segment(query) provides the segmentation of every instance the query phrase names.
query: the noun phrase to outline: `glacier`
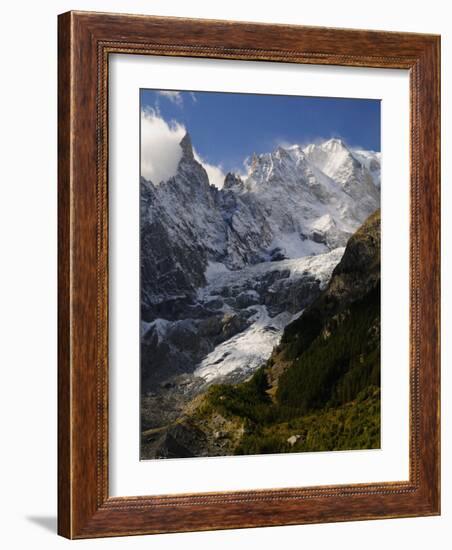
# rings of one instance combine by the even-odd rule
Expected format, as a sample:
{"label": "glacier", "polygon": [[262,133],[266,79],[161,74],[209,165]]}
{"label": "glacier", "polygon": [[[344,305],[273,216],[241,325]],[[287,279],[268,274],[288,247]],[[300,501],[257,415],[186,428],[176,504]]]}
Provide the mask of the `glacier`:
{"label": "glacier", "polygon": [[[303,309],[293,312],[284,310],[271,317],[267,306],[257,303],[246,308],[254,314],[249,318],[250,324],[247,328],[220,344],[204,358],[194,372],[194,376],[198,376],[209,382],[226,378],[233,374],[235,380],[245,378],[265,362],[280,339],[285,326],[300,316]],[[208,285],[201,290],[200,299],[216,298],[223,288],[252,289],[241,291],[258,300],[259,296],[255,289],[259,276],[273,272],[288,272],[282,283],[287,287],[312,276],[318,283],[319,291],[326,287],[334,268],[339,262],[345,249],[338,248],[328,253],[277,262],[265,262],[236,271],[217,271],[216,276],[212,277]],[[276,294],[282,290],[278,280],[266,289],[268,293]]]}

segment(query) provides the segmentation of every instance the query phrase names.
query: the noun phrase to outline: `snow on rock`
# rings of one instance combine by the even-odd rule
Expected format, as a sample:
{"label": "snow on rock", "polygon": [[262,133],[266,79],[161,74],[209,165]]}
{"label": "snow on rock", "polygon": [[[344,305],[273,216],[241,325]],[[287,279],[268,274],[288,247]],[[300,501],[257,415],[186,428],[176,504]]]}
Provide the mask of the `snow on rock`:
{"label": "snow on rock", "polygon": [[323,253],[345,245],[350,236],[379,205],[380,193],[378,184],[380,160],[378,154],[362,151],[354,152],[340,140],[335,139],[303,148],[297,145],[286,148],[278,147],[274,152],[254,155],[246,176],[227,174],[222,190],[212,186],[205,168],[196,160],[188,133],[180,142],[182,154],[176,176],[158,184],[142,179],[141,208],[141,235],[142,313],[147,321],[163,316],[166,301],[176,312],[178,302],[194,300],[198,289],[219,269],[239,270],[246,266],[268,260],[277,260]]}
{"label": "snow on rock", "polygon": [[229,273],[230,270],[221,262],[215,262],[209,261],[205,273],[205,277],[207,281],[215,280],[218,276],[225,273]]}
{"label": "snow on rock", "polygon": [[157,318],[152,322],[141,321],[140,330],[142,340],[147,337],[151,334],[156,337],[156,343],[158,344],[164,341],[167,333],[167,331],[171,324],[172,323],[164,319]]}
{"label": "snow on rock", "polygon": [[199,294],[204,300],[209,296],[221,294],[223,288],[233,289],[234,288],[252,288],[255,281],[259,280],[259,276],[271,274],[273,272],[282,272],[287,271],[287,278],[292,280],[301,278],[310,275],[320,281],[321,290],[327,284],[334,268],[339,262],[344,252],[345,248],[341,247],[327,253],[292,259],[289,259],[276,262],[264,262],[249,266],[242,269],[234,271],[224,270],[217,270],[215,277],[211,278],[209,284],[203,288],[199,290]]}
{"label": "snow on rock", "polygon": [[245,330],[219,345],[204,359],[195,371],[194,375],[202,378],[207,382],[211,382],[216,379],[225,377],[233,373],[244,378],[260,366],[270,355],[274,347],[279,341],[284,327],[298,315],[291,315],[285,312],[273,318],[270,317],[265,306],[257,305],[250,308],[256,313],[251,318],[252,324]]}
{"label": "snow on rock", "polygon": [[381,170],[381,153],[372,151],[358,150],[353,150],[352,153],[355,158],[369,171],[372,177],[374,183],[377,188],[380,188]]}
{"label": "snow on rock", "polygon": [[[207,383],[219,379],[244,379],[266,361],[274,348],[278,344],[285,326],[301,315],[302,309],[293,313],[283,311],[274,316],[270,315],[268,306],[261,304],[253,304],[246,309],[252,313],[247,328],[220,344],[202,360],[194,372],[194,375],[203,378]],[[204,299],[221,294],[224,289],[252,289],[258,285],[263,276],[267,277],[274,273],[286,273],[282,283],[287,287],[305,279],[311,278],[316,280],[321,291],[327,285],[334,267],[338,264],[344,252],[344,248],[339,248],[325,254],[276,262],[265,262],[247,267],[239,271],[217,272],[217,276],[203,289],[200,297]],[[254,290],[247,290],[257,299],[261,296]],[[272,284],[266,290],[267,294],[272,292]],[[278,278],[274,284],[282,282]]]}
{"label": "snow on rock", "polygon": [[322,243],[318,243],[310,239],[303,239],[298,232],[293,232],[291,233],[280,233],[274,237],[270,246],[270,251],[271,253],[279,249],[281,256],[290,259],[324,253],[328,251],[328,247]]}
{"label": "snow on rock", "polygon": [[327,176],[336,179],[341,170],[350,158],[350,152],[343,142],[338,139],[331,139],[319,145],[310,145],[304,149],[304,151],[310,161]]}

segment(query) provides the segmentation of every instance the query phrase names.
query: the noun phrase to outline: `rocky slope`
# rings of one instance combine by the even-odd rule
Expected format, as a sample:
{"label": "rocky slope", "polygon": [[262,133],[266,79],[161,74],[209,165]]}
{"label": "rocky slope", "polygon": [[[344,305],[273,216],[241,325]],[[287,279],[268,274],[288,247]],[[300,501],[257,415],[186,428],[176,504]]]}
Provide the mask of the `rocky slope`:
{"label": "rocky slope", "polygon": [[326,254],[296,259],[260,263],[236,271],[210,269],[207,275],[207,285],[198,290],[196,306],[191,306],[187,317],[174,320],[160,318],[150,322],[142,322],[141,351],[144,359],[142,365],[142,427],[147,430],[165,426],[179,417],[188,401],[213,382],[238,382],[248,377],[256,369],[265,362],[280,339],[285,326],[299,315],[302,310],[313,301],[326,286],[333,270],[342,256],[344,249],[336,249]]}
{"label": "rocky slope", "polygon": [[[293,260],[256,264],[240,270],[210,274],[205,287],[199,289],[196,304],[187,309],[187,317],[174,320],[160,318],[148,323],[142,321],[142,349],[146,355],[152,357],[156,366],[151,377],[152,381],[165,379],[171,370],[173,374],[193,372],[198,364],[195,374],[208,380],[226,375],[234,370],[231,362],[236,361],[244,374],[254,366],[259,366],[268,356],[285,326],[299,314],[318,294],[327,283],[335,266],[341,258],[343,250],[339,248],[327,254]],[[245,357],[245,351],[250,356],[248,361]],[[243,341],[239,346],[238,337]],[[245,348],[241,354],[239,348]]]}
{"label": "rocky slope", "polygon": [[[380,211],[376,211],[350,239],[342,259],[334,270],[327,288],[311,305],[300,318],[286,327],[280,344],[270,360],[275,377],[270,374],[271,385],[277,385],[276,397],[289,406],[294,403],[307,411],[330,402],[349,400],[371,382],[379,386],[380,314]],[[303,385],[302,391],[296,391]]]}
{"label": "rocky slope", "polygon": [[326,288],[299,318],[286,327],[280,344],[276,346],[269,360],[248,381],[235,385],[213,385],[202,399],[196,401],[177,424],[177,430],[197,430],[201,436],[193,447],[185,437],[184,456],[203,456],[219,454],[247,454],[300,451],[378,448],[380,443],[380,216],[378,211],[352,236]]}

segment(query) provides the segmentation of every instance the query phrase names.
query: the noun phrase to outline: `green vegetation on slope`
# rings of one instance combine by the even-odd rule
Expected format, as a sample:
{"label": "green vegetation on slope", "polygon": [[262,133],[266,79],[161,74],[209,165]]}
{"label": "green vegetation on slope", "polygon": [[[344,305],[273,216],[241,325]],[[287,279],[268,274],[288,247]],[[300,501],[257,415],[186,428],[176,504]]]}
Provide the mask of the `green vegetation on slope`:
{"label": "green vegetation on slope", "polygon": [[[235,450],[235,454],[260,454],[286,452],[306,452],[340,450],[371,449],[380,447],[380,392],[378,388],[370,386],[356,396],[355,400],[340,407],[323,409],[304,416],[295,416],[289,421],[264,425],[255,426],[254,430],[245,433],[239,445]],[[292,437],[294,444],[289,443]]]}
{"label": "green vegetation on slope", "polygon": [[[272,362],[258,370],[249,381],[235,386],[227,385],[217,385],[210,388],[204,403],[204,413],[216,410],[225,417],[235,417],[244,421],[245,432],[235,454],[248,454],[376,448],[380,446],[380,403],[379,290],[378,286],[334,321],[335,327],[330,327],[326,333],[322,332],[279,378],[276,400],[272,401],[269,395],[268,374],[272,367]],[[299,436],[293,446],[286,440],[295,435]]]}
{"label": "green vegetation on slope", "polygon": [[359,392],[370,385],[379,387],[380,365],[379,329],[380,321],[380,296],[379,285],[358,301],[353,303],[350,308],[328,320],[320,333],[307,348],[294,359],[292,367],[284,372],[279,380],[277,395],[278,403],[289,410],[295,408],[298,415],[327,406],[340,405],[353,400]]}

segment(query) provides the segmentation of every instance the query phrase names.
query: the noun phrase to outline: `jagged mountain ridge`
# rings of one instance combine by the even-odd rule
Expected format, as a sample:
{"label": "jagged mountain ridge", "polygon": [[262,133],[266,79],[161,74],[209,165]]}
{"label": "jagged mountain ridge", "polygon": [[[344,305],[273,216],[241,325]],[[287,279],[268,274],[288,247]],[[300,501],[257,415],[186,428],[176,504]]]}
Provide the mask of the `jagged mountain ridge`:
{"label": "jagged mountain ridge", "polygon": [[141,285],[142,319],[149,322],[162,316],[169,319],[177,319],[196,303],[196,291],[206,284],[206,271],[211,263],[219,263],[232,271],[265,261],[300,257],[323,253],[345,245],[350,235],[379,205],[379,155],[362,151],[355,153],[339,140],[329,140],[319,145],[279,147],[273,152],[254,156],[246,177],[228,173],[222,190],[212,186],[203,167],[194,157],[189,133],[181,141],[182,155],[176,176],[158,184],[141,179]]}

